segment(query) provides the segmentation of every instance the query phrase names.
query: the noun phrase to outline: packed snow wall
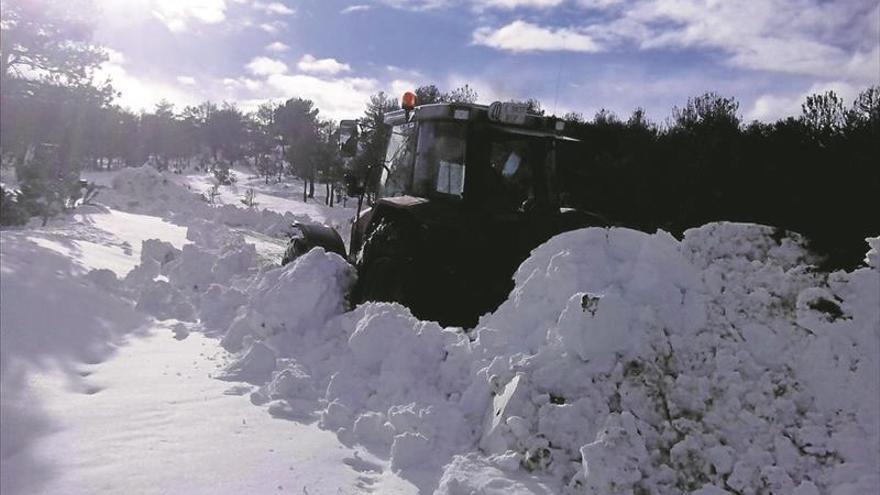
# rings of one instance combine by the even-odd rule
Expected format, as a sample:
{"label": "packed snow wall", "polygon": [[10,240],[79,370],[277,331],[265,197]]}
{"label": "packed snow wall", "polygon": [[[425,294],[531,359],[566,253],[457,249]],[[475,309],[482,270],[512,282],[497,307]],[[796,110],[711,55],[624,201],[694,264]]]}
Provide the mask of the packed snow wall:
{"label": "packed snow wall", "polygon": [[143,264],[121,283],[145,311],[223,336],[223,344],[237,356],[225,370],[225,378],[250,381],[261,387],[250,398],[280,417],[318,421],[346,441],[362,444],[402,470],[435,470],[438,493],[482,493],[506,486],[501,480],[512,473],[534,473],[558,490],[573,493],[731,493],[858,494],[875,492],[880,483],[877,471],[880,406],[880,270],[878,238],[872,239],[865,267],[849,272],[821,273],[798,235],[781,236],[769,227],[719,222],[688,231],[680,241],[662,232],[647,234],[625,229],[585,229],[560,235],[536,249],[517,271],[510,298],[469,333],[415,319],[400,305],[371,303],[349,308],[345,298],[357,275],[341,257],[318,249],[282,268],[260,265],[256,251],[238,235],[211,222],[192,221],[184,250],[158,244],[143,247]]}

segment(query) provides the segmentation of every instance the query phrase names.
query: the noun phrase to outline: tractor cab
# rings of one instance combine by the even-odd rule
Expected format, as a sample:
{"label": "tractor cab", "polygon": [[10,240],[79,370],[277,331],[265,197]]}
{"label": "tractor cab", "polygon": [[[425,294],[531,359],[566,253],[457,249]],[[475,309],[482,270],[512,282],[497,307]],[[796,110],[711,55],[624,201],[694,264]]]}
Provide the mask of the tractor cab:
{"label": "tractor cab", "polygon": [[559,207],[555,188],[555,151],[560,142],[573,140],[558,134],[564,124],[562,120],[526,114],[526,105],[496,102],[489,106],[470,104],[446,103],[427,105],[388,113],[384,121],[392,127],[380,180],[379,197],[410,196],[443,201],[461,201],[469,210],[483,210],[496,212]]}
{"label": "tractor cab", "polygon": [[[490,105],[444,103],[416,106],[413,93],[403,97],[403,109],[386,114],[385,122],[390,128],[385,157],[373,177],[379,176],[378,193],[370,208],[359,213],[352,226],[348,259],[358,269],[358,282],[351,295],[352,302],[393,301],[404,304],[419,318],[439,321],[443,325],[473,326],[480,315],[497,307],[511,291],[513,272],[534,248],[558,233],[602,222],[565,205],[557,185],[557,158],[563,148],[577,142],[560,134],[565,122],[555,118],[529,114],[524,104],[494,102]],[[290,242],[285,262],[317,245],[345,256],[340,236],[327,227],[311,226]]]}
{"label": "tractor cab", "polygon": [[353,226],[351,238],[351,254],[357,254],[375,214],[384,209],[407,210],[427,221],[437,217],[444,217],[444,222],[460,225],[469,222],[485,223],[492,217],[516,217],[558,213],[563,204],[556,184],[556,158],[558,149],[576,141],[560,134],[565,122],[556,118],[528,114],[524,104],[496,102],[488,106],[462,103],[443,103],[408,107],[386,114],[385,123],[391,127],[385,157],[379,177],[378,198],[372,208],[359,217]]}

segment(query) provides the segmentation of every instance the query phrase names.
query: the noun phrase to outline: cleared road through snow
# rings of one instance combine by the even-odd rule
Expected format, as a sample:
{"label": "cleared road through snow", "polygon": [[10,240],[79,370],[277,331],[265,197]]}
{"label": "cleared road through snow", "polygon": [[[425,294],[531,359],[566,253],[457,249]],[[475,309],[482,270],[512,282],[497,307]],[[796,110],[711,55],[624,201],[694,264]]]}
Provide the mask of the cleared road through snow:
{"label": "cleared road through snow", "polygon": [[382,485],[382,493],[414,491],[382,481],[382,469],[339,443],[334,434],[309,425],[274,418],[248,400],[246,387],[210,378],[222,361],[223,352],[214,341],[194,332],[182,341],[175,341],[171,329],[158,327],[149,336],[133,338],[105,363],[80,366],[81,377],[71,380],[59,374],[39,374],[30,376],[30,387],[49,417],[54,418],[54,432],[37,440],[32,456],[50,475],[41,481],[27,480],[22,493],[112,494],[127,493],[199,494],[203,493],[299,493],[317,494],[360,493],[373,486]]}

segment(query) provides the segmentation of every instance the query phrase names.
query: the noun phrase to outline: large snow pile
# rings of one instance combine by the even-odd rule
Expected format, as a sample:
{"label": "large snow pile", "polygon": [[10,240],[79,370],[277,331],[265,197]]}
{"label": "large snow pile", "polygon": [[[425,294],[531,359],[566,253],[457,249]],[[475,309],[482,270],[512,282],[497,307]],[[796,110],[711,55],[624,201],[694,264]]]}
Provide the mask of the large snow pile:
{"label": "large snow pile", "polygon": [[290,230],[290,225],[295,222],[311,222],[309,217],[288,212],[282,214],[271,210],[255,208],[239,208],[229,204],[215,207],[209,204],[204,198],[149,166],[136,167],[120,170],[113,178],[110,189],[101,193],[100,200],[109,206],[126,211],[158,216],[170,219],[182,225],[189,225],[194,219],[222,224],[228,227],[243,227],[255,232],[277,237],[288,237]]}
{"label": "large snow pile", "polygon": [[878,485],[880,310],[879,239],[873,239],[867,267],[848,273],[818,273],[801,239],[755,225],[719,223],[688,231],[681,242],[662,232],[651,235],[625,229],[587,229],[560,235],[536,249],[518,270],[512,295],[470,335],[416,319],[400,305],[371,303],[347,312],[345,296],[354,281],[354,271],[339,256],[316,249],[284,268],[267,268],[255,263],[256,252],[233,233],[193,223],[187,237],[195,243],[180,250],[161,244],[144,245],[142,266],[127,276],[124,285],[137,296],[139,306],[160,318],[198,319],[238,357],[226,367],[225,376],[262,385],[250,398],[277,416],[319,420],[320,425],[389,459],[400,472],[432,471],[438,493],[459,494],[522,491],[602,494],[625,493],[855,494],[876,492]]}
{"label": "large snow pile", "polygon": [[[819,274],[809,268],[810,257],[797,238],[778,238],[770,228],[731,224],[713,224],[687,232],[681,244],[662,234],[653,236],[625,230],[584,230],[561,235],[539,248],[519,270],[511,298],[493,315],[485,319],[474,347],[490,365],[480,370],[498,390],[491,415],[487,415],[480,443],[485,452],[503,457],[513,452],[519,466],[551,472],[576,493],[724,493],[869,493],[878,488],[878,355],[880,283],[877,264],[851,273]],[[469,481],[449,472],[443,484],[454,494]]]}

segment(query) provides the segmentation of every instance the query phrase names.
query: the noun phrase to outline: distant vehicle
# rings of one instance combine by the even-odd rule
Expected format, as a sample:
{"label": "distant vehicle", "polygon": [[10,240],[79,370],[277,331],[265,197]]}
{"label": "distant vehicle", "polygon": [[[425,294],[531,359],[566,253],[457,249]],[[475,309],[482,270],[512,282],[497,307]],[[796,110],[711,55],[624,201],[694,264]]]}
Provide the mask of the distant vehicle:
{"label": "distant vehicle", "polygon": [[[351,301],[396,301],[408,306],[415,316],[449,325],[472,327],[480,315],[497,307],[513,288],[512,273],[534,248],[557,234],[578,228],[607,224],[600,216],[570,208],[559,198],[557,156],[562,148],[576,141],[560,134],[565,123],[560,119],[527,114],[525,105],[496,102],[490,105],[444,103],[416,106],[413,93],[406,93],[400,110],[388,113],[384,122],[392,127],[380,179],[378,200],[354,220],[347,259],[356,266],[359,276]],[[298,225],[299,231],[291,240],[282,263],[287,263],[317,245],[346,257],[343,241],[335,230],[321,225]]]}

